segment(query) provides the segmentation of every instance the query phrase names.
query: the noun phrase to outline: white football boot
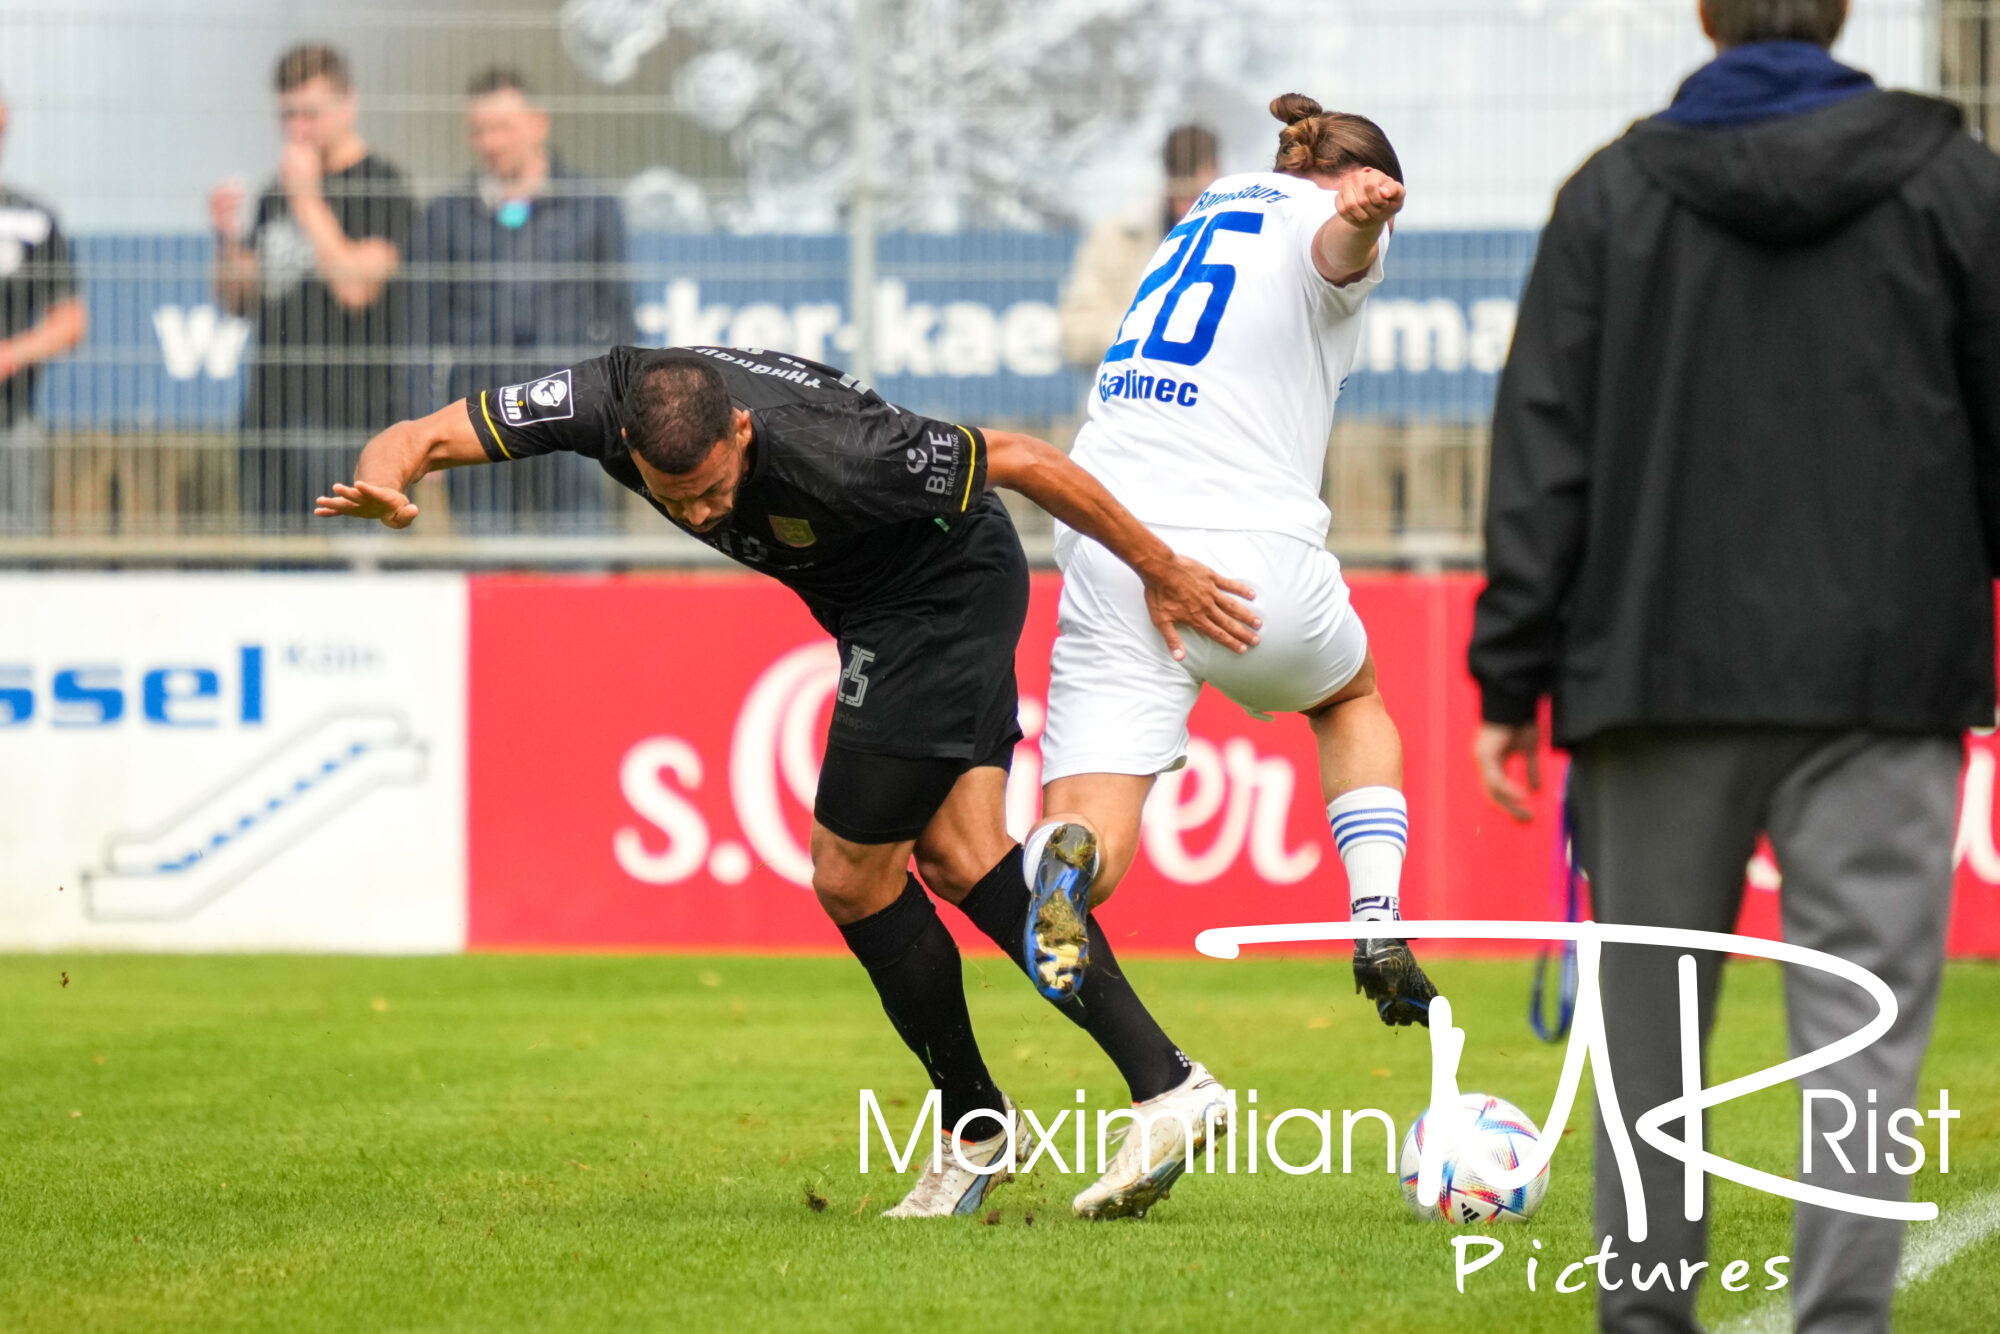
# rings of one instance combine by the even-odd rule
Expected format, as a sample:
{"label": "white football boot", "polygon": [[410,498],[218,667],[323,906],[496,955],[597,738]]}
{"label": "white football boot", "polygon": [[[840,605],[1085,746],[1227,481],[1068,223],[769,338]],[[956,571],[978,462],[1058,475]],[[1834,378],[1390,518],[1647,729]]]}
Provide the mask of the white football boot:
{"label": "white football boot", "polygon": [[[1206,1068],[1197,1061],[1183,1084],[1133,1107],[1143,1120],[1140,1124],[1126,1123],[1118,1152],[1103,1176],[1073,1199],[1074,1214],[1085,1219],[1143,1218],[1153,1204],[1169,1195],[1172,1185],[1205,1147],[1212,1132],[1220,1140],[1233,1131],[1232,1096]],[[1150,1123],[1150,1134],[1141,1132]]]}
{"label": "white football boot", "polygon": [[[916,1182],[900,1203],[882,1213],[884,1218],[924,1218],[974,1214],[994,1187],[1013,1179],[1013,1171],[1003,1168],[985,1173],[968,1171],[959,1164],[952,1151],[953,1138],[949,1130],[941,1130],[938,1150],[923,1160],[923,1169]],[[975,1167],[988,1168],[1006,1157],[1011,1137],[1018,1135],[1018,1117],[1011,1100],[1002,1095],[1002,1104],[1010,1126],[981,1141],[962,1143],[958,1155]],[[987,1117],[970,1124],[991,1123]]]}

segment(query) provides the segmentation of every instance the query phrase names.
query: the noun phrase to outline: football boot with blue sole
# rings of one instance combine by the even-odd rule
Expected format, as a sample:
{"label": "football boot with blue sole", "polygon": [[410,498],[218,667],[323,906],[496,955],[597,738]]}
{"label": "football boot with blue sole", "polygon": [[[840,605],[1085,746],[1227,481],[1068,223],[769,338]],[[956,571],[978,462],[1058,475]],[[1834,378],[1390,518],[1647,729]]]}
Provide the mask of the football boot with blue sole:
{"label": "football boot with blue sole", "polygon": [[1040,994],[1054,1002],[1063,1002],[1075,994],[1089,965],[1088,918],[1091,889],[1100,866],[1096,835],[1085,825],[1063,822],[1031,835],[1029,850],[1035,854],[1029,873],[1030,904],[1021,945],[1027,972]]}

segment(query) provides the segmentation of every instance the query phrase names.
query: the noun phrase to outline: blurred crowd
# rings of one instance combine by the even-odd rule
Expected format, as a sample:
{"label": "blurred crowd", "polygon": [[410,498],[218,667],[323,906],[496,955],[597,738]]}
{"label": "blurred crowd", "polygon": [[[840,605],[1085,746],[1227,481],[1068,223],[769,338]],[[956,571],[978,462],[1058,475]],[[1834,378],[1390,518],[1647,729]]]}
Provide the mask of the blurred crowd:
{"label": "blurred crowd", "polygon": [[[391,421],[427,413],[486,387],[518,382],[636,339],[624,220],[618,197],[570,167],[550,145],[550,116],[518,70],[482,69],[464,88],[464,126],[473,170],[427,203],[419,202],[403,170],[362,137],[357,83],[342,51],[317,41],[284,51],[271,77],[281,142],[270,177],[255,191],[241,178],[218,183],[208,197],[215,304],[250,323],[251,357],[231,487],[247,526],[258,532],[302,531],[328,479],[347,475],[366,436]],[[54,208],[0,186],[0,531],[33,534],[51,506],[49,450],[33,409],[40,367],[82,341],[88,323],[78,275]],[[1203,126],[1177,126],[1162,145],[1163,194],[1094,227],[1082,240],[1060,302],[1065,361],[1088,370],[1115,336],[1143,267],[1164,233],[1218,173],[1217,136]],[[479,470],[447,476],[445,524],[472,531],[589,523],[607,503],[603,481],[587,463],[565,457],[524,470]],[[172,491],[189,463],[170,460],[130,488]]]}
{"label": "blurred crowd", "polygon": [[[360,101],[347,59],[331,45],[307,42],[283,53],[272,76],[282,141],[271,177],[255,194],[237,178],[216,185],[207,204],[214,240],[213,294],[224,311],[249,320],[254,344],[234,480],[242,511],[262,531],[300,530],[309,520],[312,500],[332,479],[347,476],[367,434],[399,418],[429,412],[482,387],[524,379],[635,338],[623,216],[616,196],[572,170],[549,145],[550,118],[521,74],[501,66],[480,71],[465,88],[465,127],[474,169],[421,207],[400,167],[367,144],[359,129]],[[77,274],[54,208],[0,186],[0,528],[31,533],[50,502],[49,462],[33,407],[40,367],[82,341],[87,319]],[[451,481],[450,504],[461,526],[556,514],[581,519],[603,507],[602,482],[588,466],[551,476],[556,465],[527,488],[505,470]]]}
{"label": "blurred crowd", "polygon": [[[238,484],[244,507],[263,518],[302,521],[329,479],[349,475],[354,454],[369,432],[403,416],[420,415],[491,384],[522,380],[632,338],[632,296],[624,275],[625,235],[618,201],[569,169],[549,147],[549,118],[520,74],[502,67],[481,71],[466,89],[465,124],[476,168],[420,210],[400,169],[369,146],[358,130],[359,99],[342,53],[321,43],[286,51],[273,77],[283,136],[277,169],[250,209],[243,182],[225,181],[210,196],[210,216],[216,239],[215,289],[224,307],[253,321],[257,351],[243,413],[248,442],[239,461]],[[519,510],[526,497],[501,474],[453,486],[453,507],[467,521]],[[591,509],[603,493],[594,475],[544,480],[534,493],[540,506],[571,514]]]}

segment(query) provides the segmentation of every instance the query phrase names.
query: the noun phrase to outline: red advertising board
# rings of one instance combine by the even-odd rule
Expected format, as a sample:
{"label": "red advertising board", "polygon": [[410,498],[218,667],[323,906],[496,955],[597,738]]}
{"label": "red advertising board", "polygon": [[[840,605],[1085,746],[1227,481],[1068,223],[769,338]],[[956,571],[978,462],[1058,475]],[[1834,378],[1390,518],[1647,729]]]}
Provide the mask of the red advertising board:
{"label": "red advertising board", "polygon": [[[809,890],[806,842],[823,733],[840,669],[833,646],[792,594],[771,581],[743,573],[635,578],[482,577],[471,584],[469,943],[474,948],[610,948],[839,949],[840,941]],[[1208,691],[1194,713],[1188,768],[1163,779],[1149,811],[1139,861],[1102,916],[1121,948],[1182,952],[1210,925],[1344,919],[1346,885],[1326,831],[1311,735],[1297,717],[1260,722]],[[1353,601],[1368,628],[1385,696],[1402,732],[1412,827],[1403,909],[1408,917],[1514,919],[1548,917],[1560,758],[1549,757],[1538,821],[1518,827],[1485,802],[1467,756],[1478,705],[1462,662],[1478,580],[1472,576],[1354,578]],[[1957,953],[2000,954],[2000,856],[1993,837],[1995,741],[1973,739],[1959,843],[1961,872],[1952,944]],[[1039,574],[1017,659],[1025,733],[1010,788],[1010,823],[1019,833],[1033,817],[1038,796],[1040,731],[1060,581]],[[1745,928],[1775,934],[1775,868],[1752,865]]]}

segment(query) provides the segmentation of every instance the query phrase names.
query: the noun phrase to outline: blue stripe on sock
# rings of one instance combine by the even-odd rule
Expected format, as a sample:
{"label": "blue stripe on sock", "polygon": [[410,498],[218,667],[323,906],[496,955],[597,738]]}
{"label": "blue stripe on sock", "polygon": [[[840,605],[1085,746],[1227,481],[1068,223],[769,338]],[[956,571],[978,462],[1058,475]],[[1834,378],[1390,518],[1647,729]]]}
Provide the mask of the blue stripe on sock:
{"label": "blue stripe on sock", "polygon": [[1408,817],[1406,812],[1393,808],[1384,807],[1345,812],[1330,818],[1330,824],[1336,829],[1356,821],[1394,820],[1407,825]]}
{"label": "blue stripe on sock", "polygon": [[1353,816],[1344,820],[1334,820],[1334,829],[1341,830],[1352,828],[1358,824],[1395,824],[1401,828],[1410,828],[1410,816],[1401,816],[1389,810],[1380,810],[1380,812],[1369,812],[1363,816]]}
{"label": "blue stripe on sock", "polygon": [[1384,819],[1347,822],[1341,825],[1333,827],[1333,833],[1338,837],[1353,831],[1365,829],[1389,829],[1407,832],[1408,827],[1407,822]]}
{"label": "blue stripe on sock", "polygon": [[1387,837],[1399,842],[1407,842],[1407,829],[1405,825],[1387,822],[1374,822],[1362,824],[1353,824],[1333,831],[1336,843],[1342,845],[1362,836]]}
{"label": "blue stripe on sock", "polygon": [[1344,811],[1329,817],[1330,827],[1338,850],[1343,856],[1352,846],[1373,842],[1389,843],[1407,852],[1408,816],[1406,807],[1391,807],[1386,805]]}

